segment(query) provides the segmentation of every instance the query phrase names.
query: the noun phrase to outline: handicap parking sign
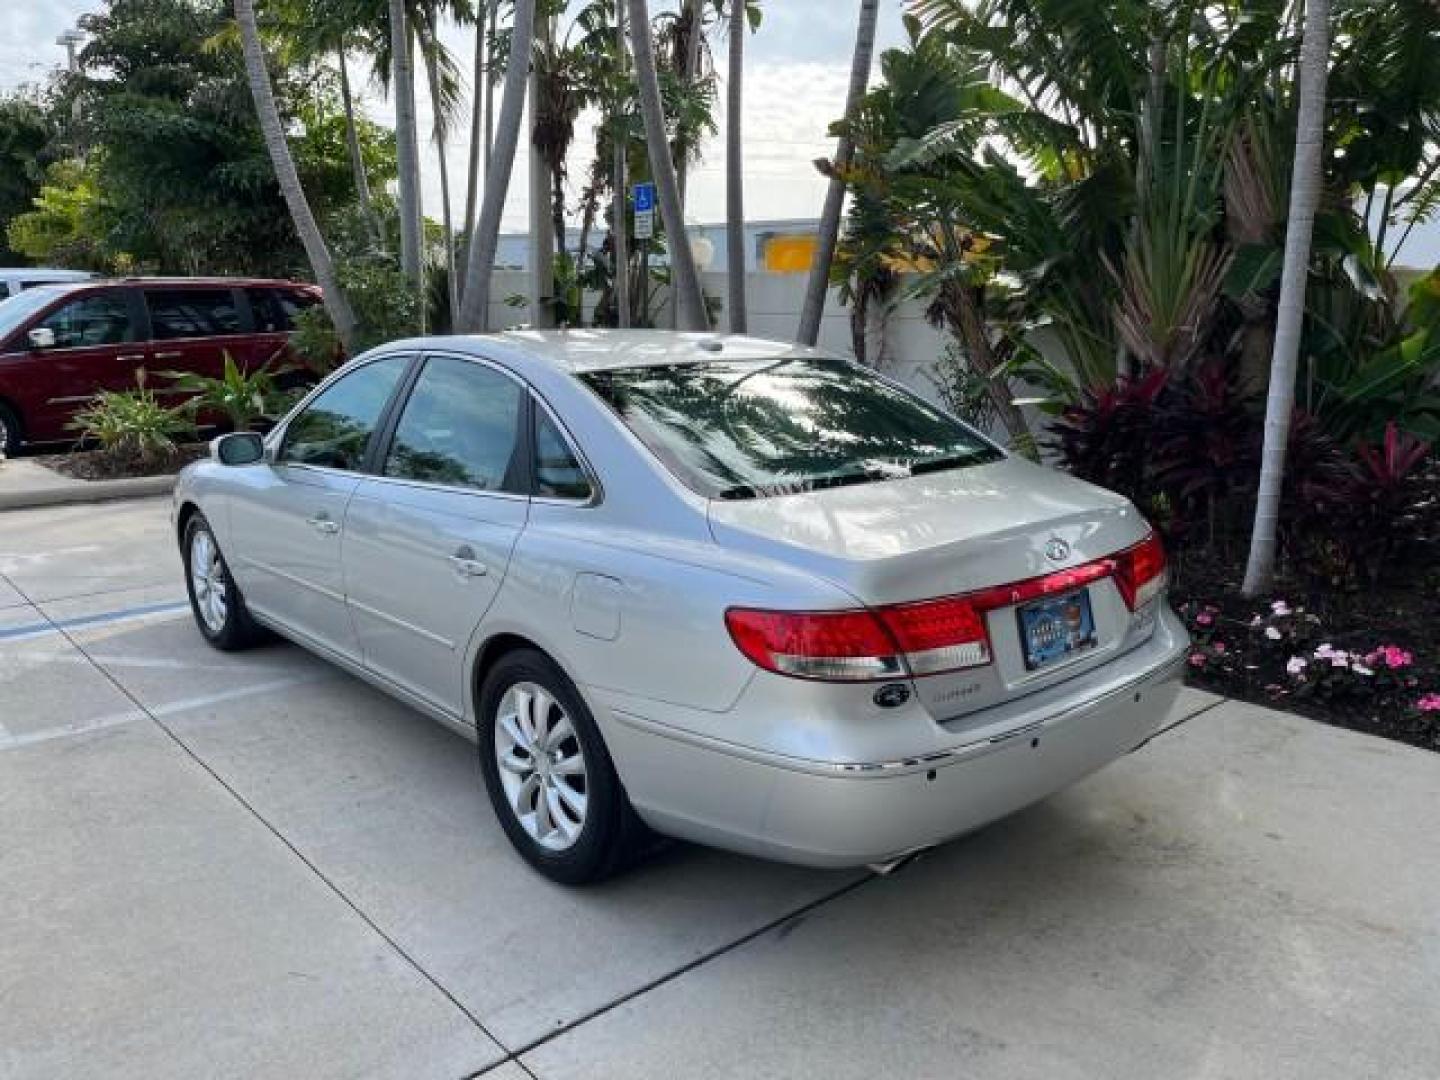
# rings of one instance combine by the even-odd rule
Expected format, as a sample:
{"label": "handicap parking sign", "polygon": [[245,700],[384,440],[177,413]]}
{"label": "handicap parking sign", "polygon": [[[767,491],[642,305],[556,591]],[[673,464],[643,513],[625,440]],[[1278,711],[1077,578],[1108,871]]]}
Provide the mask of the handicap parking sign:
{"label": "handicap parking sign", "polygon": [[656,193],[655,184],[648,182],[633,185],[634,211],[641,213],[654,211]]}

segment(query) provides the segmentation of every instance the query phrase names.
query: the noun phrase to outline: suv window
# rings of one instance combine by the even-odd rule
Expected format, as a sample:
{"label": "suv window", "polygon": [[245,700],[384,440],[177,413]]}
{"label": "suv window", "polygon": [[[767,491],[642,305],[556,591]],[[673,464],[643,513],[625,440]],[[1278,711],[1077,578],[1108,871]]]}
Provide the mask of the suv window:
{"label": "suv window", "polygon": [[710,363],[599,370],[580,376],[659,459],[692,489],[709,498],[748,499],[907,477],[999,460],[1001,453],[963,424],[856,363],[794,356],[775,360],[718,360]]}
{"label": "suv window", "polygon": [[63,305],[37,323],[31,329],[46,328],[55,332],[55,348],[78,348],[130,342],[136,338],[127,298],[122,291],[113,290],[88,294]]}
{"label": "suv window", "polygon": [[295,318],[303,311],[316,305],[319,301],[305,292],[288,289],[254,288],[246,290],[255,318],[257,333],[288,333],[295,329]]}
{"label": "suv window", "polygon": [[231,289],[195,289],[171,290],[145,289],[144,294],[149,311],[153,340],[164,340],[237,334],[241,332],[240,318]]}
{"label": "suv window", "polygon": [[545,410],[537,404],[535,414],[534,478],[536,495],[551,498],[586,500],[592,496],[592,485],[560,429]]}
{"label": "suv window", "polygon": [[409,357],[393,356],[371,362],[338,379],[313,399],[288,426],[277,459],[278,463],[305,464],[354,471],[361,468],[380,417],[409,361]]}
{"label": "suv window", "polygon": [[524,391],[511,379],[482,365],[454,358],[434,357],[429,359],[403,411],[384,468],[385,476],[492,491],[522,492],[519,430]]}

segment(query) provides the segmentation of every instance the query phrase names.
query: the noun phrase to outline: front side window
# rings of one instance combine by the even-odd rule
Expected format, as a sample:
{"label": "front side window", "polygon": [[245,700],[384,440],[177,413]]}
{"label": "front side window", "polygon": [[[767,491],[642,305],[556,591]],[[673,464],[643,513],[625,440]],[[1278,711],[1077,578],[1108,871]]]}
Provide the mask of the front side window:
{"label": "front side window", "polygon": [[591,483],[563,434],[545,410],[537,405],[535,410],[534,459],[535,494],[544,497],[565,499],[586,500],[593,495]]}
{"label": "front side window", "polygon": [[109,291],[89,294],[65,304],[47,316],[32,328],[44,328],[52,330],[55,336],[55,348],[80,348],[132,342],[136,337],[126,296],[121,291]]}
{"label": "front side window", "polygon": [[145,297],[150,315],[152,337],[156,340],[165,340],[229,335],[241,333],[241,321],[230,289],[186,289],[182,290],[145,290]]}
{"label": "front side window", "polygon": [[709,498],[750,499],[905,477],[998,460],[1002,454],[968,428],[908,392],[854,363],[792,356],[768,361],[740,360],[594,371],[581,376],[656,456],[690,488]]}
{"label": "front side window", "polygon": [[520,421],[524,392],[513,380],[483,365],[455,358],[435,357],[429,358],[402,412],[384,467],[384,476],[489,491],[523,492]]}
{"label": "front side window", "polygon": [[316,396],[288,426],[277,459],[279,463],[309,465],[353,471],[361,469],[382,413],[408,363],[409,357],[389,357],[366,364],[341,377]]}

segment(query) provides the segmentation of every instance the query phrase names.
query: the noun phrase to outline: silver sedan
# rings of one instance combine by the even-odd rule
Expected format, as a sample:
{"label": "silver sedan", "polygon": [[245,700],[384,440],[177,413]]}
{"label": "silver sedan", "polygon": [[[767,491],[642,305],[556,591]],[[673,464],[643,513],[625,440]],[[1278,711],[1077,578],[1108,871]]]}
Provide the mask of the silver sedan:
{"label": "silver sedan", "polygon": [[174,518],[198,628],[216,648],[239,649],[271,630],[312,650],[477,741],[484,784],[501,823],[520,854],[547,876],[573,884],[613,874],[660,834],[819,867],[885,864],[964,833],[1056,791],[1144,743],[1164,727],[1179,685],[1187,635],[1166,602],[1166,558],[1156,535],[1126,499],[1016,457],[874,371],[809,350],[746,338],[578,331],[401,340],[353,360],[309,395],[267,436],[229,434],[181,475]]}

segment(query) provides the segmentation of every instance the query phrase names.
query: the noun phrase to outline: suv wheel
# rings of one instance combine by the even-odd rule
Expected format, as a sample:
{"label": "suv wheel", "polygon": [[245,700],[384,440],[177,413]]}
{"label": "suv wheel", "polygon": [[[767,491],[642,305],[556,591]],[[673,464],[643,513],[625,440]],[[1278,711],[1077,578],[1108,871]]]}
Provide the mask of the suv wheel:
{"label": "suv wheel", "polygon": [[7,405],[0,403],[0,457],[13,456],[20,450],[22,428],[17,414]]}

